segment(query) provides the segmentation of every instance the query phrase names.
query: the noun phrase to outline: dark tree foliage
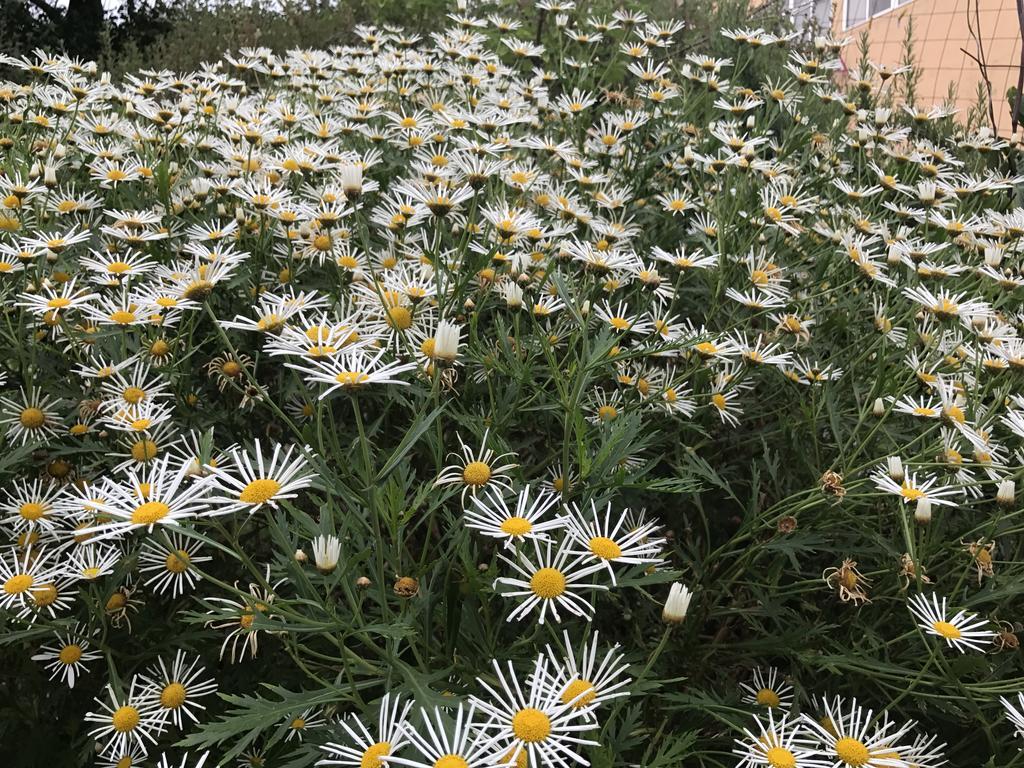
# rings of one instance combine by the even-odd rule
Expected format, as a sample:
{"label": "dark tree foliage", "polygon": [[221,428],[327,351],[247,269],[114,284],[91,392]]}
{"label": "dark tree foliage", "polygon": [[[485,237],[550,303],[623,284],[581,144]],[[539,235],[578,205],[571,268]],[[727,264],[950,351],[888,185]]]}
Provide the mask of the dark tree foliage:
{"label": "dark tree foliage", "polygon": [[60,51],[86,59],[97,59],[104,50],[104,44],[109,45],[109,53],[117,53],[130,43],[142,49],[156,40],[171,27],[181,5],[169,0],[129,0],[117,9],[105,12],[102,0],[68,0],[66,6],[56,4],[50,0],[0,0],[0,49],[9,54],[22,55],[40,47],[50,51]]}

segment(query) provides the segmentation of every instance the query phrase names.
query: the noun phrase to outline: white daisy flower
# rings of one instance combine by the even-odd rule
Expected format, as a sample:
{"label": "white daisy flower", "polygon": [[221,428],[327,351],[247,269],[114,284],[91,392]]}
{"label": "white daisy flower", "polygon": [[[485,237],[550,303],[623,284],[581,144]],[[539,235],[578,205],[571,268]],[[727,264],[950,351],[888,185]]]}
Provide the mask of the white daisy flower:
{"label": "white daisy flower", "polygon": [[557,515],[549,519],[543,519],[559,502],[559,496],[541,489],[531,503],[532,486],[525,486],[516,496],[514,509],[510,509],[504,495],[500,490],[492,488],[485,492],[483,501],[474,495],[471,499],[473,508],[466,509],[464,513],[465,525],[485,536],[503,540],[505,548],[510,548],[527,539],[548,540],[547,532],[563,528],[566,518]]}
{"label": "white daisy flower", "polygon": [[286,447],[276,442],[269,460],[265,459],[258,438],[251,454],[241,449],[231,449],[232,465],[228,470],[208,464],[206,468],[212,475],[209,502],[220,506],[207,514],[222,515],[244,510],[251,514],[266,504],[276,509],[278,500],[296,498],[298,491],[313,484],[316,476],[309,470],[307,461],[300,451],[293,459],[294,444]]}
{"label": "white daisy flower", "polygon": [[992,643],[995,633],[988,621],[968,612],[961,610],[951,617],[947,616],[947,599],[944,597],[940,600],[937,594],[933,593],[929,596],[919,594],[912,596],[907,604],[919,625],[927,633],[944,639],[947,645],[963,653],[969,649],[982,652]]}
{"label": "white daisy flower", "polygon": [[521,576],[517,577],[498,577],[494,583],[495,589],[498,584],[512,588],[501,593],[507,598],[527,598],[509,614],[507,621],[522,620],[535,609],[539,611],[538,623],[543,624],[549,611],[558,623],[562,618],[561,610],[578,617],[589,618],[593,612],[593,606],[579,593],[585,590],[607,590],[606,586],[582,582],[586,578],[605,567],[602,562],[584,563],[589,558],[579,555],[573,557],[565,540],[559,543],[545,542],[543,550],[539,541],[533,539],[534,558],[522,550],[518,551],[518,560],[511,559],[500,553],[499,558],[513,568]]}

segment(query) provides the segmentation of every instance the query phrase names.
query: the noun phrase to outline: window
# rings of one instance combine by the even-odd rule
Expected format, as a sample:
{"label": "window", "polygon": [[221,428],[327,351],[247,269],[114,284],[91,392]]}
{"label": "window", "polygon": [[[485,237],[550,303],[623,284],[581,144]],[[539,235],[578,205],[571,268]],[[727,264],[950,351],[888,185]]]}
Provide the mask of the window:
{"label": "window", "polygon": [[869,19],[888,12],[913,0],[845,0],[844,28],[848,29],[865,22]]}
{"label": "window", "polygon": [[846,0],[846,10],[844,23],[846,29],[864,22],[868,17],[868,0]]}

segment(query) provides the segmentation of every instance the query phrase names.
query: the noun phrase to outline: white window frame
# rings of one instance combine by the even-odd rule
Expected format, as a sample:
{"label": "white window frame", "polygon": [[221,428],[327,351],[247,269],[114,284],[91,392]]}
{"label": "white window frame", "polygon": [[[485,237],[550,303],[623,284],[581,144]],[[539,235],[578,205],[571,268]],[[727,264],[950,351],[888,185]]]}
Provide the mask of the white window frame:
{"label": "white window frame", "polygon": [[[870,14],[862,21],[857,22],[851,25],[847,25],[847,11],[850,0],[843,0],[842,6],[841,27],[844,32],[854,29],[892,12],[913,2],[915,0],[890,0],[890,5],[887,9],[878,12],[874,14]],[[868,5],[870,8],[870,0],[868,0]]]}

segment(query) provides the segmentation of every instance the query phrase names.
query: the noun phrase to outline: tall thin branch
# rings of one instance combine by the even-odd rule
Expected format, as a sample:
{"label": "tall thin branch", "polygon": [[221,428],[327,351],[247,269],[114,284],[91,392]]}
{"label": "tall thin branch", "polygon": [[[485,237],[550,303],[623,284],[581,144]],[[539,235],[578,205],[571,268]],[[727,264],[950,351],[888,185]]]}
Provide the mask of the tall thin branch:
{"label": "tall thin branch", "polygon": [[988,111],[991,128],[995,134],[997,129],[994,110],[992,82],[988,74],[988,68],[984,48],[980,33],[980,15],[979,10],[980,0],[973,0],[973,21],[972,16],[971,0],[968,0],[966,15],[969,33],[976,46],[977,56],[969,56],[977,62],[981,76],[987,90]]}

